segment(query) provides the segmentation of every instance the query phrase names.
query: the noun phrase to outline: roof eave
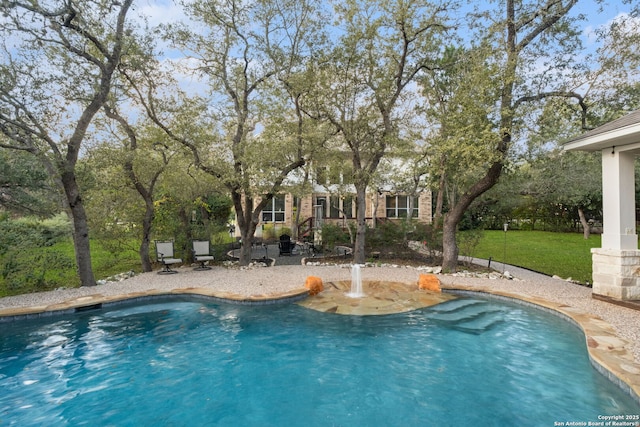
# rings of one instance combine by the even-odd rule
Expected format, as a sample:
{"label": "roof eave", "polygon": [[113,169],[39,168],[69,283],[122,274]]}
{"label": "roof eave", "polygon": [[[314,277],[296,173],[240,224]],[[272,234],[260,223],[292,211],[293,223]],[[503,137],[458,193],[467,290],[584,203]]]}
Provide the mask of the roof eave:
{"label": "roof eave", "polygon": [[616,147],[621,147],[625,145],[640,143],[640,123],[597,134],[592,136],[583,137],[579,137],[570,141],[563,146],[563,149],[567,151],[600,151],[607,148]]}

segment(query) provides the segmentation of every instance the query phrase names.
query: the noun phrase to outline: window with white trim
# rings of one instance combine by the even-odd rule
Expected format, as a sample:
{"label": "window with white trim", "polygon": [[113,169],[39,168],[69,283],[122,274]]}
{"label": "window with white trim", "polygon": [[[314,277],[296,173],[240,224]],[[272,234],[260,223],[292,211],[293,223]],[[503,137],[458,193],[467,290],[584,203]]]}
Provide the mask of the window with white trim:
{"label": "window with white trim", "polygon": [[411,217],[416,218],[418,217],[418,198],[409,196],[397,195],[390,195],[386,197],[386,218],[405,218],[409,216],[409,201],[412,201],[411,213]]}
{"label": "window with white trim", "polygon": [[285,218],[285,195],[276,195],[265,207],[262,211],[262,222],[266,223],[271,222],[284,222]]}
{"label": "window with white trim", "polygon": [[333,194],[330,198],[330,203],[329,218],[333,218],[335,219],[340,218],[345,218],[349,219],[353,218],[353,207],[354,205],[353,200],[354,200],[353,196],[347,196],[341,197]]}

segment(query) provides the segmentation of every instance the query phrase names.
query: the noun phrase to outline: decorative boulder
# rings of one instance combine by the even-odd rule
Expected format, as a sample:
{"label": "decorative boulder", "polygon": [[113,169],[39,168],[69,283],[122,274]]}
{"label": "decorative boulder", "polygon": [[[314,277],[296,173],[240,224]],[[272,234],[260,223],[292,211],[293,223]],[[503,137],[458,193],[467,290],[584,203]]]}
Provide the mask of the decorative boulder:
{"label": "decorative boulder", "polygon": [[308,276],[305,283],[305,287],[309,290],[309,294],[312,296],[317,294],[323,291],[323,286],[322,279],[318,277],[314,276]]}
{"label": "decorative boulder", "polygon": [[424,290],[441,293],[440,280],[433,274],[420,274],[418,283],[419,289]]}

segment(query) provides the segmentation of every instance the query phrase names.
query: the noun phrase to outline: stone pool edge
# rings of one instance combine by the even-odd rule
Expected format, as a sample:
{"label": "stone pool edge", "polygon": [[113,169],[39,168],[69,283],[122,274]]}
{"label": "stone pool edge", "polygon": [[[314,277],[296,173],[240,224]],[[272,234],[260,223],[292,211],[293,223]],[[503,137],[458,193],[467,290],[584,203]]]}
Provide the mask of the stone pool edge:
{"label": "stone pool edge", "polygon": [[[584,334],[590,361],[594,367],[640,404],[640,366],[636,363],[632,354],[626,349],[627,341],[618,337],[612,326],[598,317],[566,304],[551,302],[540,298],[528,296],[487,288],[454,284],[442,285],[443,292],[457,294],[481,294],[527,304],[560,316],[578,327]],[[0,323],[79,312],[130,301],[143,300],[156,297],[187,296],[205,297],[218,301],[249,305],[260,305],[293,302],[306,298],[309,293],[308,289],[301,288],[282,293],[254,295],[250,296],[198,287],[175,288],[169,291],[153,289],[137,292],[108,296],[97,294],[79,297],[55,304],[0,309]]]}
{"label": "stone pool edge", "polygon": [[309,291],[305,288],[295,289],[291,291],[277,294],[253,295],[249,296],[227,292],[215,291],[208,288],[192,287],[178,288],[167,291],[154,289],[123,294],[106,296],[101,294],[96,294],[74,298],[63,302],[47,305],[41,305],[0,309],[0,323],[16,321],[23,319],[43,317],[85,311],[95,308],[99,308],[115,304],[158,297],[185,296],[201,296],[216,301],[248,305],[252,305],[294,302],[307,297]]}

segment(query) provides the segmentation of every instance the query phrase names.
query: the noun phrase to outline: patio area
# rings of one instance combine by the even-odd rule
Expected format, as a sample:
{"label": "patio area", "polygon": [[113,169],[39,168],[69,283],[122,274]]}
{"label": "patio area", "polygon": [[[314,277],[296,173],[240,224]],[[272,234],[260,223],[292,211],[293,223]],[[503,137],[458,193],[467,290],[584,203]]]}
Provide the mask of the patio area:
{"label": "patio area", "polygon": [[[254,244],[252,248],[252,260],[256,261],[273,260],[271,266],[294,265],[302,265],[304,258],[315,259],[320,259],[325,256],[342,256],[349,255],[349,249],[340,247],[330,254],[324,253],[316,253],[311,247],[297,242],[295,247],[290,254],[280,254],[279,248],[277,243],[270,243],[268,244]],[[239,258],[239,253],[240,249],[234,249],[228,253],[229,256],[236,259]]]}

